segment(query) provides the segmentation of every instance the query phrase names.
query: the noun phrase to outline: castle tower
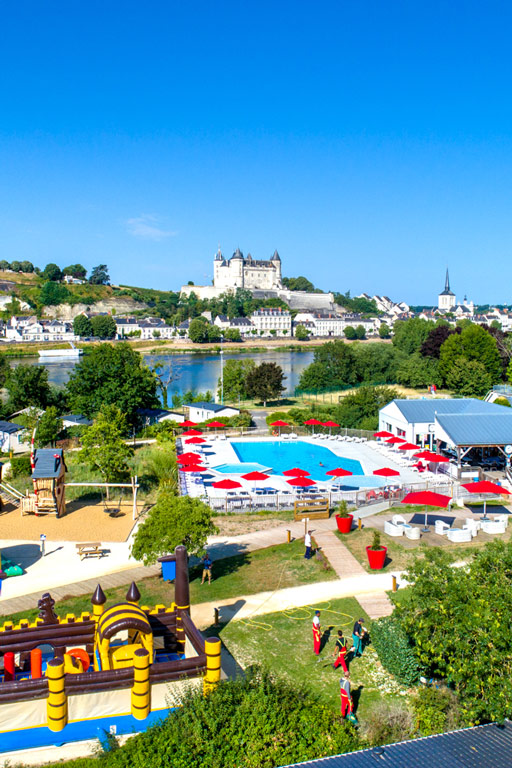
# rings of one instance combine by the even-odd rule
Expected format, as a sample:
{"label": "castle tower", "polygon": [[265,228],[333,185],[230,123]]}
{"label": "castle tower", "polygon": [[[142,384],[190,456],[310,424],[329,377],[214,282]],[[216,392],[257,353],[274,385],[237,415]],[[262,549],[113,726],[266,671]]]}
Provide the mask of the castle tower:
{"label": "castle tower", "polygon": [[229,262],[231,284],[233,288],[244,288],[244,259],[243,254],[238,247]]}
{"label": "castle tower", "polygon": [[455,294],[451,291],[449,281],[449,273],[447,268],[446,272],[445,289],[438,296],[438,306],[439,310],[447,311],[451,311],[455,307],[456,303],[456,298]]}
{"label": "castle tower", "polygon": [[274,265],[275,271],[275,287],[280,289],[282,286],[282,271],[281,260],[279,254],[277,250],[275,250],[271,258],[270,262]]}

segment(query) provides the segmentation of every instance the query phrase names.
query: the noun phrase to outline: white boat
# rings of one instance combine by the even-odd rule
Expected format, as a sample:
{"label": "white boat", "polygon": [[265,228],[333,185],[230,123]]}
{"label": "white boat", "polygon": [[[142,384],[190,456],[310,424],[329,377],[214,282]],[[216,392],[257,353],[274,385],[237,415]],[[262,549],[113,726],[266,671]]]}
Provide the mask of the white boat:
{"label": "white boat", "polygon": [[72,342],[68,342],[70,343],[70,348],[58,349],[53,349],[39,350],[38,353],[40,358],[62,358],[73,359],[78,357],[83,354],[83,349],[76,348]]}

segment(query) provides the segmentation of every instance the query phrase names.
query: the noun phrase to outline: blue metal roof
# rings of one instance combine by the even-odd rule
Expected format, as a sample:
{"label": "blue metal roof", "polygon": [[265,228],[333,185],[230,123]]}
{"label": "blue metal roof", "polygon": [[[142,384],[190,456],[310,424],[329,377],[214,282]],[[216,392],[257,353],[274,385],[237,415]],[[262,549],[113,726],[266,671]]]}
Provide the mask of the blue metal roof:
{"label": "blue metal roof", "polygon": [[460,399],[426,399],[408,400],[396,399],[392,401],[398,408],[409,423],[434,423],[436,414],[485,414],[492,413],[503,414],[503,406],[498,405],[473,398],[462,398]]}
{"label": "blue metal roof", "polygon": [[[209,402],[201,401],[199,402],[188,403],[184,406],[191,408],[197,408],[211,411],[214,413],[216,413],[226,409],[232,409],[232,407],[221,404]],[[237,408],[232,410],[238,410]]]}
{"label": "blue metal roof", "polygon": [[0,421],[0,433],[11,434],[26,429],[23,426],[15,423],[14,422]]}
{"label": "blue metal roof", "polygon": [[59,476],[61,464],[64,462],[62,449],[56,449],[50,448],[48,449],[37,449],[35,453],[35,457],[34,461],[35,465],[32,475],[32,477],[36,479],[43,478],[54,478]]}
{"label": "blue metal roof", "polygon": [[503,725],[489,724],[429,737],[421,738],[377,748],[367,749],[342,755],[293,764],[293,766],[308,766],[312,768],[365,768],[382,765],[393,768],[447,768],[509,768],[512,764],[512,724],[507,720]]}
{"label": "blue metal roof", "polygon": [[463,414],[453,414],[437,415],[437,421],[450,438],[453,444],[460,446],[480,445],[484,446],[491,445],[503,445],[512,444],[512,413],[506,413],[509,409],[499,406],[505,413],[472,414],[470,418]]}

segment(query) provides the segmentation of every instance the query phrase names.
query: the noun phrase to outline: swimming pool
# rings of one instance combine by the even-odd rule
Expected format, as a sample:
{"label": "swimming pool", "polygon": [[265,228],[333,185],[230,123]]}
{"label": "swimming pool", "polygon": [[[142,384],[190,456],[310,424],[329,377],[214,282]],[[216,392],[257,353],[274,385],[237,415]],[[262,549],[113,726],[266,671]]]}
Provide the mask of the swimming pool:
{"label": "swimming pool", "polygon": [[253,442],[232,442],[231,444],[241,463],[262,464],[267,467],[271,467],[274,474],[280,474],[289,469],[297,467],[309,472],[313,479],[322,481],[327,479],[326,472],[339,467],[351,472],[355,475],[363,475],[364,471],[360,462],[356,460],[338,456],[326,447],[307,442],[299,441],[287,442],[277,441]]}
{"label": "swimming pool", "polygon": [[223,464],[212,468],[219,472],[219,473],[232,474],[245,474],[257,471],[262,472],[268,471],[270,468],[268,464],[263,465],[255,462],[242,462],[238,463]]}

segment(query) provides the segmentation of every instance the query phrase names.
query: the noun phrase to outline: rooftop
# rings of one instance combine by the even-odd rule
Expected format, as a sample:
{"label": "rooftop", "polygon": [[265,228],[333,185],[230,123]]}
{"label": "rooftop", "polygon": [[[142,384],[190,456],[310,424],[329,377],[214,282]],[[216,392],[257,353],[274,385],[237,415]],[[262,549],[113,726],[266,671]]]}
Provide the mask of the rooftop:
{"label": "rooftop", "polygon": [[392,401],[398,408],[409,423],[434,423],[437,414],[495,414],[503,415],[503,406],[493,404],[473,398],[461,398],[459,399],[418,399],[412,400],[396,399]]}
{"label": "rooftop", "polygon": [[62,449],[37,449],[35,453],[34,464],[34,469],[32,475],[33,478],[54,478],[58,477],[62,463],[64,463],[63,453]]}
{"label": "rooftop", "polygon": [[[215,413],[219,412],[228,408],[232,409],[232,406],[225,405],[216,403],[201,401],[200,402],[186,403],[185,406],[191,408],[197,408],[211,411]],[[239,409],[234,408],[235,411]]]}
{"label": "rooftop", "polygon": [[508,721],[501,725],[489,724],[412,740],[337,756],[293,764],[294,766],[303,765],[312,768],[365,768],[378,765],[391,768],[411,768],[415,767],[444,768],[448,765],[452,768],[509,768],[511,761],[510,757],[512,749],[512,724]]}
{"label": "rooftop", "polygon": [[16,423],[4,421],[0,421],[0,433],[12,434],[16,432],[24,430],[26,428]]}
{"label": "rooftop", "polygon": [[512,414],[509,409],[499,405],[495,407],[502,409],[502,413],[471,414],[471,418],[467,418],[467,414],[437,414],[437,422],[449,437],[452,443],[457,446],[472,446],[507,445],[512,444]]}

